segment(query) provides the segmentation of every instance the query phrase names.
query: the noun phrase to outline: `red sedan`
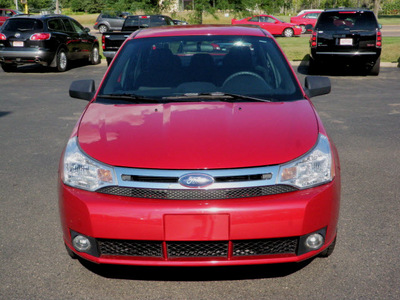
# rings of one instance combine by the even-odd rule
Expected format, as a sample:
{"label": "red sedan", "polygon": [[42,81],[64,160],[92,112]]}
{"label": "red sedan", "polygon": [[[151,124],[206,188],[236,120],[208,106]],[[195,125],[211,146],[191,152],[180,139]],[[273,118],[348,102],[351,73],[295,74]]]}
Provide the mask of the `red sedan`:
{"label": "red sedan", "polygon": [[234,19],[230,20],[232,25],[257,25],[264,29],[268,30],[272,35],[278,35],[287,37],[298,36],[300,35],[302,31],[300,26],[296,24],[288,23],[282,21],[273,16],[269,15],[255,15],[257,16],[248,17],[240,20]]}
{"label": "red sedan", "polygon": [[335,246],[340,200],[340,166],[337,152],[309,98],[331,92],[329,78],[314,76],[306,77],[304,89],[272,35],[262,28],[245,26],[187,26],[153,27],[138,31],[127,39],[115,57],[97,91],[92,80],[81,80],[71,83],[70,96],[90,101],[73,131],[61,157],[59,171],[59,205],[64,241],[69,254],[97,263],[156,266],[206,266],[241,265],[298,262],[317,256],[330,256]]}
{"label": "red sedan", "polygon": [[302,33],[304,33],[308,31],[312,31],[320,14],[322,11],[309,11],[294,17],[291,17],[290,22],[299,25],[302,29]]}

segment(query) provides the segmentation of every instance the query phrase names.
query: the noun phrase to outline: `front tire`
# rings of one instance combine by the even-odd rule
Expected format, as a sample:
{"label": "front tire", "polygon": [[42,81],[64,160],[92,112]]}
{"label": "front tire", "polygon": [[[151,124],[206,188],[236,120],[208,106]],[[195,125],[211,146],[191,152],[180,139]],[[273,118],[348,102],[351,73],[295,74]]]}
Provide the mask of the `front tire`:
{"label": "front tire", "polygon": [[330,256],[333,252],[335,248],[336,240],[336,236],[333,242],[332,242],[330,246],[323,251],[317,256],[321,257],[326,258]]}
{"label": "front tire", "polygon": [[301,34],[305,34],[307,30],[306,26],[304,25],[300,25],[301,29]]}
{"label": "front tire", "polygon": [[294,30],[291,28],[288,28],[284,29],[284,30],[282,34],[284,37],[292,37],[294,34]]}
{"label": "front tire", "polygon": [[98,45],[94,45],[92,51],[90,55],[90,63],[93,65],[99,64],[101,61],[100,55],[99,52],[99,47]]}
{"label": "front tire", "polygon": [[57,53],[56,64],[57,64],[56,67],[59,72],[65,72],[67,69],[68,65],[68,61],[66,51],[63,49],[62,49]]}
{"label": "front tire", "polygon": [[78,255],[74,252],[64,243],[66,250],[69,256],[73,259],[77,259],[78,257]]}
{"label": "front tire", "polygon": [[99,32],[102,34],[108,31],[109,30],[107,26],[105,25],[100,25],[98,28]]}

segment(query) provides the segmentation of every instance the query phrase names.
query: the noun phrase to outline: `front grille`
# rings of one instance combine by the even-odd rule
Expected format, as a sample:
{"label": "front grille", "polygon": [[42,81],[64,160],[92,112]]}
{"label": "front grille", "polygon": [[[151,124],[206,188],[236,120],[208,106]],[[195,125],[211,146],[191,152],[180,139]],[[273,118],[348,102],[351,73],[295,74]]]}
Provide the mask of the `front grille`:
{"label": "front grille", "polygon": [[[179,177],[154,176],[132,175],[122,174],[120,178],[124,181],[142,182],[163,183],[179,183]],[[243,175],[231,176],[220,176],[214,177],[215,181],[219,183],[226,182],[240,182],[260,180],[272,179],[272,173],[268,173],[266,174]]]}
{"label": "front grille", "polygon": [[148,241],[140,241],[118,240],[98,239],[99,252],[103,255],[130,256],[149,257],[162,257],[162,242]]}
{"label": "front grille", "polygon": [[228,253],[228,242],[168,242],[167,247],[168,257],[227,257]]}
{"label": "front grille", "polygon": [[285,193],[296,191],[299,190],[295,187],[284,185],[273,185],[269,186],[253,187],[246,188],[224,189],[213,189],[209,190],[201,189],[197,190],[185,189],[180,190],[166,189],[153,189],[137,188],[113,186],[105,187],[97,190],[97,192],[106,194],[139,198],[160,199],[191,200],[202,200],[225,199],[243,198],[264,196]]}
{"label": "front grille", "polygon": [[241,241],[237,241],[233,242],[233,256],[246,256],[261,255],[284,254],[294,254],[296,250],[298,238],[286,238],[284,239],[275,239],[259,240]]}
{"label": "front grille", "polygon": [[[169,241],[164,243],[160,241],[139,241],[123,240],[97,239],[100,255],[121,256],[126,256],[139,257],[172,259],[181,258],[192,258],[213,257],[226,259],[250,256],[261,256],[285,254],[294,254],[295,256],[298,242],[298,237],[290,237],[288,238],[253,240],[225,241],[195,241],[183,242]],[[167,257],[164,257],[164,246]],[[228,250],[230,242],[232,250]]]}

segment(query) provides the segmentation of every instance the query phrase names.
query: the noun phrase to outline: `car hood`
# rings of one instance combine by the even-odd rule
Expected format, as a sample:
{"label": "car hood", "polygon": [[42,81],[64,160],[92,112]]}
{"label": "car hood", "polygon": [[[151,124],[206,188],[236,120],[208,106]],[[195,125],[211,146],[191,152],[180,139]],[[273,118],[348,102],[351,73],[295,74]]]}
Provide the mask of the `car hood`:
{"label": "car hood", "polygon": [[78,131],[78,138],[81,149],[93,158],[110,165],[127,167],[167,169],[205,169],[236,168],[280,164],[294,159],[309,151],[317,141],[318,133],[318,122],[312,105],[306,99],[293,102],[267,103],[228,103],[222,102],[116,105],[93,103],[89,105],[81,120]]}

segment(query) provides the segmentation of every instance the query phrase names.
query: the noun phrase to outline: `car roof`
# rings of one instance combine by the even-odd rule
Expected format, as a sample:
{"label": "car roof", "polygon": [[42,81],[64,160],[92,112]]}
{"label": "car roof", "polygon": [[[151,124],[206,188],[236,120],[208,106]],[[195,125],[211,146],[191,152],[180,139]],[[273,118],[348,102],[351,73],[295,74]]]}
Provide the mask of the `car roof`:
{"label": "car roof", "polygon": [[21,18],[38,19],[45,19],[55,17],[71,18],[65,15],[57,14],[38,15],[25,14],[19,14],[12,17],[15,18]]}
{"label": "car roof", "polygon": [[264,30],[257,26],[231,25],[185,25],[179,26],[169,26],[155,27],[143,29],[138,31],[132,38],[144,38],[155,37],[178,36],[184,36],[207,35],[233,35],[254,36],[258,36],[263,37],[267,36],[272,37],[268,32]]}
{"label": "car roof", "polygon": [[364,8],[330,8],[332,9],[327,9],[324,11],[329,12],[337,12],[350,11],[355,12],[353,11],[362,12],[372,12],[371,10]]}

